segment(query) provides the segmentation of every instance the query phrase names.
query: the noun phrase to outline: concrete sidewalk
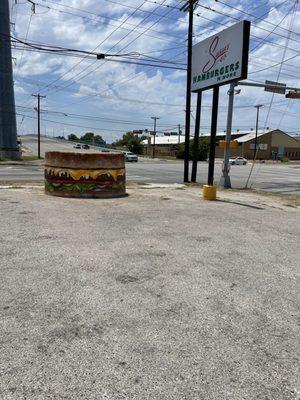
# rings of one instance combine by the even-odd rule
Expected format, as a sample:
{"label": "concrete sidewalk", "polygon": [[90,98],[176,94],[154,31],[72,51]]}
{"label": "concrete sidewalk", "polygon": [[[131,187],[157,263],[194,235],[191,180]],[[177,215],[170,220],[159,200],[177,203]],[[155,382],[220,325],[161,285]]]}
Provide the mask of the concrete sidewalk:
{"label": "concrete sidewalk", "polygon": [[299,207],[288,200],[248,193],[221,192],[219,202],[205,202],[199,199],[199,188],[178,186],[171,187],[133,186],[127,198],[112,200],[82,200],[47,197],[40,188],[0,189],[1,232],[0,237],[1,276],[0,283],[1,307],[0,399],[8,400],[32,399],[143,400],[296,400],[300,398],[299,373],[299,263],[300,255],[299,240],[300,226]]}

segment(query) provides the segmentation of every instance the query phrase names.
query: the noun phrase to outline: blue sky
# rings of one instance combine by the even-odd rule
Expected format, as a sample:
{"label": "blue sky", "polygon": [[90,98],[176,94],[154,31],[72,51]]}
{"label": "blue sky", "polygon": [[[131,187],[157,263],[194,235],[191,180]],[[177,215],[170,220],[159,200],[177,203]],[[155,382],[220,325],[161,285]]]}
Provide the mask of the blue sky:
{"label": "blue sky", "polygon": [[[93,131],[111,142],[128,130],[152,128],[151,116],[159,116],[158,129],[175,131],[178,124],[184,125],[185,93],[185,72],[181,70],[171,70],[110,62],[76,58],[18,50],[14,50],[15,64],[14,69],[16,100],[20,134],[36,132],[35,100],[30,94],[39,92],[47,97],[42,102],[43,113],[42,132],[51,135],[82,134],[87,131]],[[98,46],[97,51],[114,53],[139,52],[148,56],[185,63],[186,57],[187,15],[176,9],[185,2],[178,0],[139,0],[37,0],[34,14],[30,4],[27,0],[18,0],[18,4],[11,4],[11,18],[14,23],[13,34],[19,38],[66,47],[91,51]],[[203,0],[197,10],[199,16],[195,16],[194,44],[243,19],[252,20],[249,77],[252,81],[263,82],[267,79],[287,83],[288,86],[299,87],[300,47],[300,9],[295,10],[295,1],[262,0],[250,1],[225,0],[221,3],[214,0]],[[255,126],[255,104],[264,104],[260,120],[260,127],[280,128],[288,132],[300,132],[299,116],[300,100],[290,100],[281,95],[275,95],[271,109],[272,93],[266,93],[263,89],[242,87],[241,93],[236,96],[233,129],[247,130]],[[223,86],[221,91],[218,130],[224,130],[226,125],[227,97],[228,86]],[[201,124],[203,133],[209,131],[211,92],[205,92]],[[274,65],[291,58],[282,68]],[[193,95],[193,107],[197,95]]]}

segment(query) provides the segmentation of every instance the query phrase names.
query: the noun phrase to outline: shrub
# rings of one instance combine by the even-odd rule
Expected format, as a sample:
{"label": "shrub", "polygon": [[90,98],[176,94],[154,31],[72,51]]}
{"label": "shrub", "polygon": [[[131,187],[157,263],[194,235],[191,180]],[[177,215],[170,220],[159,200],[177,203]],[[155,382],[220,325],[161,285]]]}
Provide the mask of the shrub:
{"label": "shrub", "polygon": [[[200,161],[204,161],[206,160],[208,156],[210,139],[206,137],[203,137],[199,138],[198,154],[197,160]],[[176,157],[180,159],[184,159],[185,148],[185,144],[183,143],[179,145],[179,149],[176,153]],[[193,138],[190,142],[189,151],[189,159],[192,160],[193,158],[193,152],[194,140]]]}

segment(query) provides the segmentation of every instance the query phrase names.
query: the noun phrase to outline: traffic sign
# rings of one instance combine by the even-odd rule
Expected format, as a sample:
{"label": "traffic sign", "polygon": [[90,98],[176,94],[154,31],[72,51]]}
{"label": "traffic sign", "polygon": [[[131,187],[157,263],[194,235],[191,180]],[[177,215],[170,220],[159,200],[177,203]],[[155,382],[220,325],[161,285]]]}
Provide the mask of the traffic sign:
{"label": "traffic sign", "polygon": [[267,80],[265,82],[265,91],[270,92],[276,93],[278,94],[282,94],[284,95],[286,91],[286,84],[281,83]]}
{"label": "traffic sign", "polygon": [[132,133],[135,134],[143,134],[143,130],[133,130]]}

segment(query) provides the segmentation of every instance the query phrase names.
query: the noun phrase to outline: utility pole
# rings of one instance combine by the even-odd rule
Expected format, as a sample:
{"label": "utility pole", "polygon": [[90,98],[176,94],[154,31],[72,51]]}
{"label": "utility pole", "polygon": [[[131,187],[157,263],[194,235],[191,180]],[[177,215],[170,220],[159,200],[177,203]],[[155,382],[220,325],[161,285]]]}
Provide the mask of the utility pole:
{"label": "utility pole", "polygon": [[180,9],[180,11],[189,12],[188,40],[187,70],[186,95],[186,110],[185,133],[185,145],[184,168],[184,182],[189,182],[189,156],[190,134],[190,127],[191,105],[191,92],[192,70],[192,56],[193,34],[193,16],[194,10],[199,0],[188,0]]}
{"label": "utility pole", "polygon": [[222,175],[220,183],[225,188],[231,188],[231,182],[229,172],[230,168],[229,164],[230,150],[231,135],[232,131],[233,108],[234,102],[235,88],[236,84],[231,82],[230,87],[230,88],[228,92],[229,99],[228,106],[227,125],[226,134],[226,142],[224,152],[224,159],[223,164]]}
{"label": "utility pole", "polygon": [[263,105],[256,105],[255,108],[257,109],[256,124],[256,128],[255,141],[254,150],[253,161],[255,161],[257,152],[257,145],[258,131],[259,115],[259,111],[262,106],[263,108]]}
{"label": "utility pole", "polygon": [[150,132],[148,129],[145,129],[145,133],[148,135],[147,140],[147,150],[146,152],[148,157],[150,158],[151,141],[151,137]]}
{"label": "utility pole", "polygon": [[40,135],[41,131],[40,116],[40,104],[41,98],[45,98],[47,96],[42,96],[38,93],[39,94],[33,94],[32,96],[37,98],[37,104],[38,122],[38,159],[42,158],[41,157],[40,150]]}
{"label": "utility pole", "polygon": [[197,179],[197,171],[198,157],[199,143],[200,127],[201,111],[202,97],[202,93],[201,91],[197,93],[197,104],[196,113],[195,130],[194,139],[193,152],[193,156],[192,173],[191,180],[194,184],[195,183]]}
{"label": "utility pole", "polygon": [[257,106],[253,106],[257,109],[256,122],[256,132],[255,136],[254,153],[253,160],[249,175],[246,182],[245,189],[249,188],[248,187],[249,182],[252,175],[252,174],[256,160],[257,154],[257,145],[258,131],[259,115],[259,111],[262,106],[263,108],[263,105],[255,105]]}
{"label": "utility pole", "polygon": [[17,130],[14,93],[13,80],[12,55],[11,49],[10,30],[9,0],[1,0],[0,3],[0,81],[0,157],[11,159],[21,159],[21,152],[18,147],[17,138]]}
{"label": "utility pole", "polygon": [[154,120],[154,124],[153,139],[153,147],[152,158],[155,158],[155,152],[156,140],[156,136],[157,120],[161,119],[158,117],[152,117],[150,118]]}

